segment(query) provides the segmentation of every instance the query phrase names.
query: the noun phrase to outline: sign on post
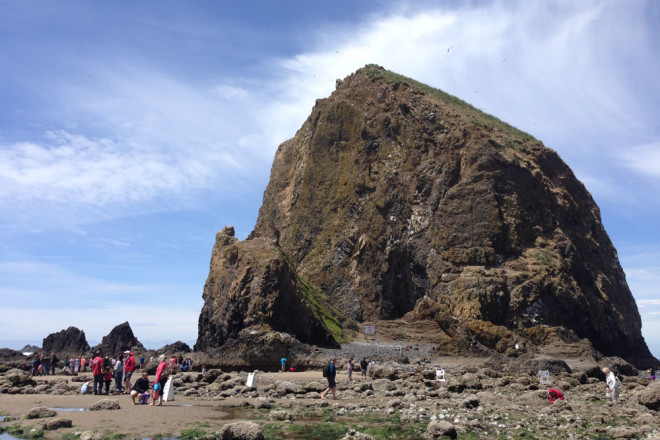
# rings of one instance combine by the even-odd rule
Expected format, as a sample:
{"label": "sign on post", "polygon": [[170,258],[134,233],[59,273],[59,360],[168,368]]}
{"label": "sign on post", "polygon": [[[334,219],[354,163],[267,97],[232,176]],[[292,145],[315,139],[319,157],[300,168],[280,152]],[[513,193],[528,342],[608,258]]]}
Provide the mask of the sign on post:
{"label": "sign on post", "polygon": [[538,371],[538,375],[540,379],[540,385],[550,385],[551,383],[550,374],[548,370]]}
{"label": "sign on post", "polygon": [[370,335],[376,334],[375,333],[375,326],[368,325],[370,326],[364,326],[365,330],[365,334]]}
{"label": "sign on post", "polygon": [[249,387],[256,387],[256,371],[250,373],[248,373],[248,377],[246,382],[246,386]]}

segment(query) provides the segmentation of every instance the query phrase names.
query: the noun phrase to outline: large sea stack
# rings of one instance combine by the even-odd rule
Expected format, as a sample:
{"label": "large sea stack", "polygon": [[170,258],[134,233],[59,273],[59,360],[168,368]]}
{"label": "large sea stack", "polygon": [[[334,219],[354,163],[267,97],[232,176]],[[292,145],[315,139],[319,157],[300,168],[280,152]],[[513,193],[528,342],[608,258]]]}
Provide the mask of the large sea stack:
{"label": "large sea stack", "polygon": [[556,153],[532,137],[451,96],[371,64],[342,80],[329,98],[319,100],[296,136],[279,146],[254,231],[241,243],[229,227],[218,234],[204,291],[205,302],[199,321],[198,350],[222,346],[246,327],[291,333],[302,342],[331,345],[342,338],[341,328],[350,323],[415,316],[436,321],[449,336],[465,334],[502,353],[516,336],[539,344],[550,330],[588,339],[603,355],[619,356],[641,367],[653,360],[641,333],[641,320],[615,250],[602,225],[599,210],[588,191]]}

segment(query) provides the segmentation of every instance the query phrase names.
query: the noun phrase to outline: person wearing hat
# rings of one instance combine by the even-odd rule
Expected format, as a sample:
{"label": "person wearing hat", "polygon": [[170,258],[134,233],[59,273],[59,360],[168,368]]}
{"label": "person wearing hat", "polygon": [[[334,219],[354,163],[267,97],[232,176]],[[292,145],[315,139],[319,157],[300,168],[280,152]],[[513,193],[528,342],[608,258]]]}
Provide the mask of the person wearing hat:
{"label": "person wearing hat", "polygon": [[133,353],[128,350],[124,352],[125,356],[124,369],[124,374],[125,386],[124,388],[125,392],[129,392],[131,389],[131,378],[132,374],[135,369],[135,358],[133,357]]}

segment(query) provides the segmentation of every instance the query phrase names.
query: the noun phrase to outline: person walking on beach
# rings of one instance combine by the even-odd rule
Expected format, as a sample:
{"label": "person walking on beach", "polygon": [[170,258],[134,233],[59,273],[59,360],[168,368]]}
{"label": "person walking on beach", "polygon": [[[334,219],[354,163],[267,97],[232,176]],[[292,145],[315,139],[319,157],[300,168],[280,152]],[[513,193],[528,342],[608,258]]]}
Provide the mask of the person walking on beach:
{"label": "person walking on beach", "polygon": [[336,380],[335,382],[336,374],[336,368],[335,363],[336,359],[332,358],[329,363],[324,367],[323,374],[327,379],[328,383],[328,387],[321,395],[321,399],[325,401],[325,396],[332,390],[333,399],[337,400],[336,399]]}
{"label": "person walking on beach", "polygon": [[286,358],[282,357],[281,360],[281,371],[284,372],[286,371]]}
{"label": "person walking on beach", "polygon": [[606,398],[615,405],[618,401],[619,397],[619,381],[615,374],[608,368],[606,367],[601,370],[606,376]]}
{"label": "person walking on beach", "polygon": [[103,393],[102,389],[103,387],[104,376],[103,359],[101,355],[100,351],[97,350],[91,364],[92,373],[94,377],[93,388],[93,394],[97,395]]}

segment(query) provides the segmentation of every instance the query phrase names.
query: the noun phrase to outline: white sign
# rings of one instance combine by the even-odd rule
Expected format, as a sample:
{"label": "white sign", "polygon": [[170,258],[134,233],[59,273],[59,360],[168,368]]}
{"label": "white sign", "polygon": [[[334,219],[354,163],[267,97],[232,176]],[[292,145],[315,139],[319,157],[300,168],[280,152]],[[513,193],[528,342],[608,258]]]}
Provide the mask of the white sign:
{"label": "white sign", "polygon": [[254,372],[248,373],[247,383],[246,381],[247,388],[248,387],[256,387],[256,371]]}
{"label": "white sign", "polygon": [[373,326],[365,326],[365,334],[370,335],[375,334],[375,327]]}

